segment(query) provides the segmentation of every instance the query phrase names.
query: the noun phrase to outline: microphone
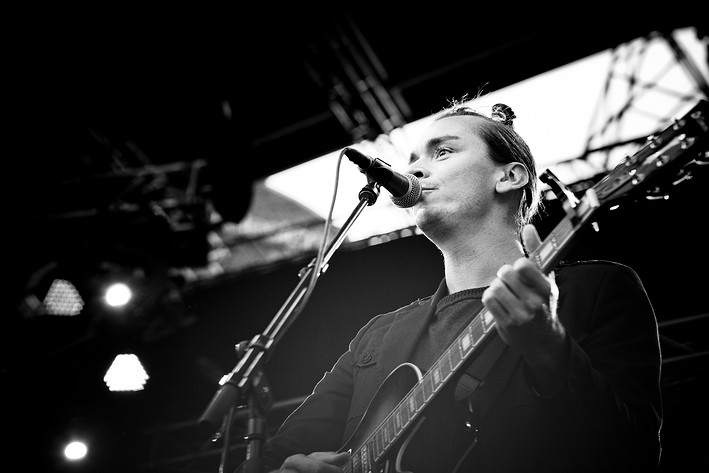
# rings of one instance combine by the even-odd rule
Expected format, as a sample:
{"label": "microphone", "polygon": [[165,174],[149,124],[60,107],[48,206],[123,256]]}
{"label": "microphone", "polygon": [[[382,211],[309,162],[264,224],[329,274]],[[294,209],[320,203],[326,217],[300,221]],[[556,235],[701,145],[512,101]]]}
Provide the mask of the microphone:
{"label": "microphone", "polygon": [[361,172],[364,173],[371,179],[385,188],[391,195],[391,200],[395,206],[402,208],[412,207],[420,199],[422,192],[420,181],[414,175],[405,173],[400,173],[394,170],[384,161],[367,156],[352,148],[345,148],[344,153],[351,161],[359,167]]}

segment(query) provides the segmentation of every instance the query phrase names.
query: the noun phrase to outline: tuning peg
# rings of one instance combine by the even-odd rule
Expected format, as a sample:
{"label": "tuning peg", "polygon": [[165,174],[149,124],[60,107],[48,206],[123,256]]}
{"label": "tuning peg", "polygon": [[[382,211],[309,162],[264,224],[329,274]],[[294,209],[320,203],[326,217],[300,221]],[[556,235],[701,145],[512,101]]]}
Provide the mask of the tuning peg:
{"label": "tuning peg", "polygon": [[678,179],[674,180],[672,183],[673,186],[679,185],[681,183],[692,179],[693,175],[691,171],[685,171],[683,170],[679,175]]}
{"label": "tuning peg", "polygon": [[646,200],[668,200],[670,195],[666,194],[659,195],[655,194],[649,194],[647,195],[646,196]]}

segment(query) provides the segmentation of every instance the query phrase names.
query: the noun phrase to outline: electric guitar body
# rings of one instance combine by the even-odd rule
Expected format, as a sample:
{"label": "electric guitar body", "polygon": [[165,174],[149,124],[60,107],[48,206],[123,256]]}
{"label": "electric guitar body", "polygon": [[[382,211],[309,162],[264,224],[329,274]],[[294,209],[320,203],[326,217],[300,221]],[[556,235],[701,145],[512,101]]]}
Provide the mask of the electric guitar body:
{"label": "electric guitar body", "polygon": [[[393,370],[379,387],[358,426],[340,451],[350,451],[354,454],[352,468],[343,471],[387,473],[427,473],[454,472],[456,465],[475,444],[475,434],[466,428],[466,411],[464,405],[454,401],[452,388],[455,383],[451,383],[437,395],[426,408],[426,414],[407,422],[405,413],[419,409],[413,399],[406,401],[408,393],[424,379],[418,367],[409,363],[403,363]],[[406,435],[397,437],[396,432],[407,424]],[[376,454],[387,446],[385,455]]]}

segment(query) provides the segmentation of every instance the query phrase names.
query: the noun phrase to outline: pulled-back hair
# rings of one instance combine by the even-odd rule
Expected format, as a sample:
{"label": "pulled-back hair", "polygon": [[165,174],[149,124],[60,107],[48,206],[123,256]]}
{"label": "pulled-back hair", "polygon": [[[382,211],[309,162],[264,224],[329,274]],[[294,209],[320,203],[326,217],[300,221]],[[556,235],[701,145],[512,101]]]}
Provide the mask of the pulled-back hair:
{"label": "pulled-back hair", "polygon": [[437,120],[453,116],[474,116],[482,119],[479,131],[481,138],[485,141],[491,152],[491,159],[500,164],[507,164],[513,162],[518,162],[525,166],[529,175],[529,180],[521,190],[518,209],[515,215],[515,222],[520,232],[525,224],[529,223],[539,210],[541,202],[538,190],[538,179],[535,160],[528,145],[514,129],[512,120],[516,118],[511,108],[502,104],[493,105],[491,116],[484,115],[467,105],[462,101],[452,101],[450,105],[439,112],[433,119]]}

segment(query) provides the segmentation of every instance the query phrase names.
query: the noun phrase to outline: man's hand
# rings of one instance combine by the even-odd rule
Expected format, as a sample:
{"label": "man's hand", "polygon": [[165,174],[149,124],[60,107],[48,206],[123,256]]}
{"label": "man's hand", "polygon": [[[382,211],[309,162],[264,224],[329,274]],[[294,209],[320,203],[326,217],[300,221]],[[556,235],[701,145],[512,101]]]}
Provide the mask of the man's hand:
{"label": "man's hand", "polygon": [[[498,271],[497,275],[483,295],[482,301],[495,319],[498,332],[503,340],[523,357],[532,370],[537,390],[542,394],[555,393],[563,381],[566,366],[565,362],[566,332],[558,319],[556,311],[558,292],[553,273],[547,276],[528,258],[523,257],[510,264],[503,265]],[[541,243],[538,233],[533,225],[527,225],[523,232],[523,242],[529,254],[535,251]]]}
{"label": "man's hand", "polygon": [[343,467],[350,459],[350,453],[346,452],[339,453],[331,452],[316,452],[306,455],[301,454],[293,455],[287,458],[279,470],[276,471],[279,473],[341,473]]}

